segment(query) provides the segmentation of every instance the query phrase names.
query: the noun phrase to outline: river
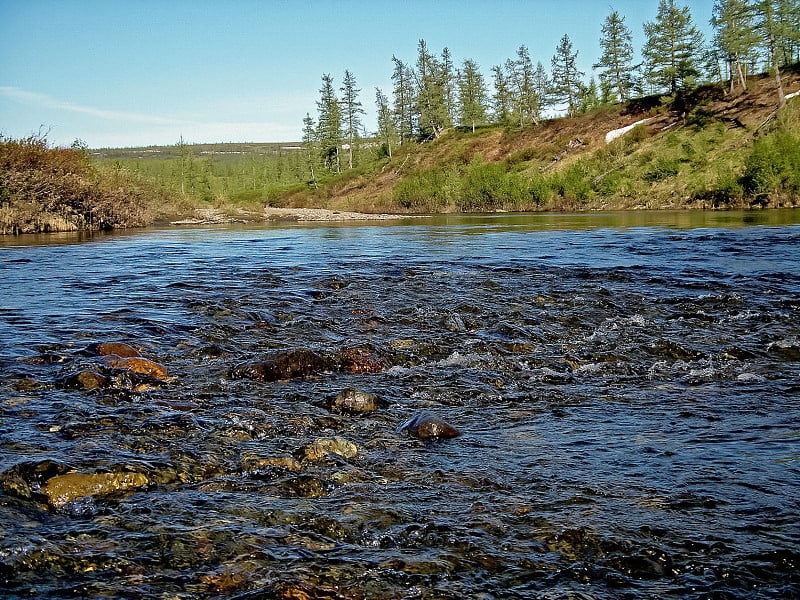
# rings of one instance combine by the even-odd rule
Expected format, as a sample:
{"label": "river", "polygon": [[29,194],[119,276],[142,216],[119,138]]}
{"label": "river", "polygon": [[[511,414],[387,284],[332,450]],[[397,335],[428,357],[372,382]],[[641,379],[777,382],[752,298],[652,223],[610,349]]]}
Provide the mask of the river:
{"label": "river", "polygon": [[[800,590],[800,211],[453,216],[372,223],[200,227],[129,232],[84,238],[70,235],[0,239],[0,595],[6,598],[546,598],[797,598]],[[123,343],[168,372],[138,373],[101,350],[103,342]],[[420,412],[458,429],[458,437],[422,439],[401,425]],[[378,403],[368,409],[336,404],[347,388],[372,394]],[[312,361],[281,376],[278,367],[300,356]]]}

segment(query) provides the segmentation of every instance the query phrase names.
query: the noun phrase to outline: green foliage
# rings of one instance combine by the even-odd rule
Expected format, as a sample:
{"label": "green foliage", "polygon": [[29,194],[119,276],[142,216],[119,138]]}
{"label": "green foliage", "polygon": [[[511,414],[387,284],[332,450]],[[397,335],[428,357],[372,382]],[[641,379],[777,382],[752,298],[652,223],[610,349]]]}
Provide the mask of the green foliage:
{"label": "green foliage", "polygon": [[678,174],[680,170],[680,164],[677,159],[659,158],[653,164],[643,175],[644,180],[652,183],[665,180]]}
{"label": "green foliage", "polygon": [[748,194],[761,195],[773,193],[787,193],[794,196],[800,195],[800,136],[787,131],[777,131],[768,136],[759,139],[754,143],[752,151],[746,162],[745,172],[742,181],[744,189]]}

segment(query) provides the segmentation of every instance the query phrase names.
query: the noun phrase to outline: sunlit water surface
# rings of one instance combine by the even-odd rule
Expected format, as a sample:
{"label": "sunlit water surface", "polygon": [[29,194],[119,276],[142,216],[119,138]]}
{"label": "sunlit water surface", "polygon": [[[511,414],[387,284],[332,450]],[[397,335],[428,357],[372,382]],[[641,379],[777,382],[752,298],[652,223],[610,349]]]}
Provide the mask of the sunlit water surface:
{"label": "sunlit water surface", "polygon": [[[149,485],[126,493],[82,497],[59,508],[0,490],[0,597],[262,598],[787,598],[800,596],[800,213],[796,212],[457,217],[372,224],[171,229],[100,237],[6,238],[0,251],[0,469],[7,483],[19,465],[53,461],[82,473],[130,470],[148,475]],[[303,380],[263,382],[231,377],[232,367],[300,348],[330,354],[352,346],[368,347],[391,360],[380,373],[321,372]],[[170,371],[163,386],[74,389],[60,383],[82,368],[101,368],[87,348],[100,341],[128,342]],[[336,435],[357,445],[358,454],[303,462],[300,470],[262,465],[294,455],[310,442]],[[462,431],[456,439],[423,443],[397,427],[423,409]],[[376,413],[352,416],[329,411],[324,400],[349,387],[373,392],[385,403]]]}

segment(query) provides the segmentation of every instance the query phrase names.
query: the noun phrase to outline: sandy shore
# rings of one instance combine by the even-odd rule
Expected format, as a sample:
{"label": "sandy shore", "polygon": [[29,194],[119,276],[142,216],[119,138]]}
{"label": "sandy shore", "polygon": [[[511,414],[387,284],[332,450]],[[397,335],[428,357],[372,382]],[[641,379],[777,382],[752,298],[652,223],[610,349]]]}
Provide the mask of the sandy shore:
{"label": "sandy shore", "polygon": [[240,209],[234,211],[211,208],[196,209],[194,216],[170,222],[174,225],[192,225],[238,223],[281,221],[312,222],[329,222],[391,220],[410,217],[408,215],[386,214],[375,214],[312,208],[283,208],[265,207],[262,213]]}

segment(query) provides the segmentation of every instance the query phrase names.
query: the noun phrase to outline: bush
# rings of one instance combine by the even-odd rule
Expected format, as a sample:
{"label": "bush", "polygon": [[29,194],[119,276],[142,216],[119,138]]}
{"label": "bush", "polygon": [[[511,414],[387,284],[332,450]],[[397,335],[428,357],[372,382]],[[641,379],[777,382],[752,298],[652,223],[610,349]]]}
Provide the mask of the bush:
{"label": "bush", "polygon": [[38,135],[19,140],[0,138],[0,200],[3,204],[0,225],[3,233],[30,233],[78,230],[101,230],[145,225],[154,220],[155,214],[150,208],[150,203],[156,200],[154,191],[122,170],[97,172],[90,166],[86,153],[79,149],[49,148],[46,139]]}
{"label": "bush", "polygon": [[800,137],[788,131],[779,130],[755,142],[745,165],[745,172],[741,182],[746,192],[753,195],[786,194],[797,196],[800,192]]}
{"label": "bush", "polygon": [[398,184],[394,193],[395,201],[404,208],[421,212],[432,212],[447,205],[445,190],[446,179],[444,171],[440,169],[432,169],[410,175]]}
{"label": "bush", "polygon": [[646,181],[653,183],[667,179],[678,174],[680,169],[678,160],[674,159],[658,158],[652,167],[645,171],[643,178]]}

